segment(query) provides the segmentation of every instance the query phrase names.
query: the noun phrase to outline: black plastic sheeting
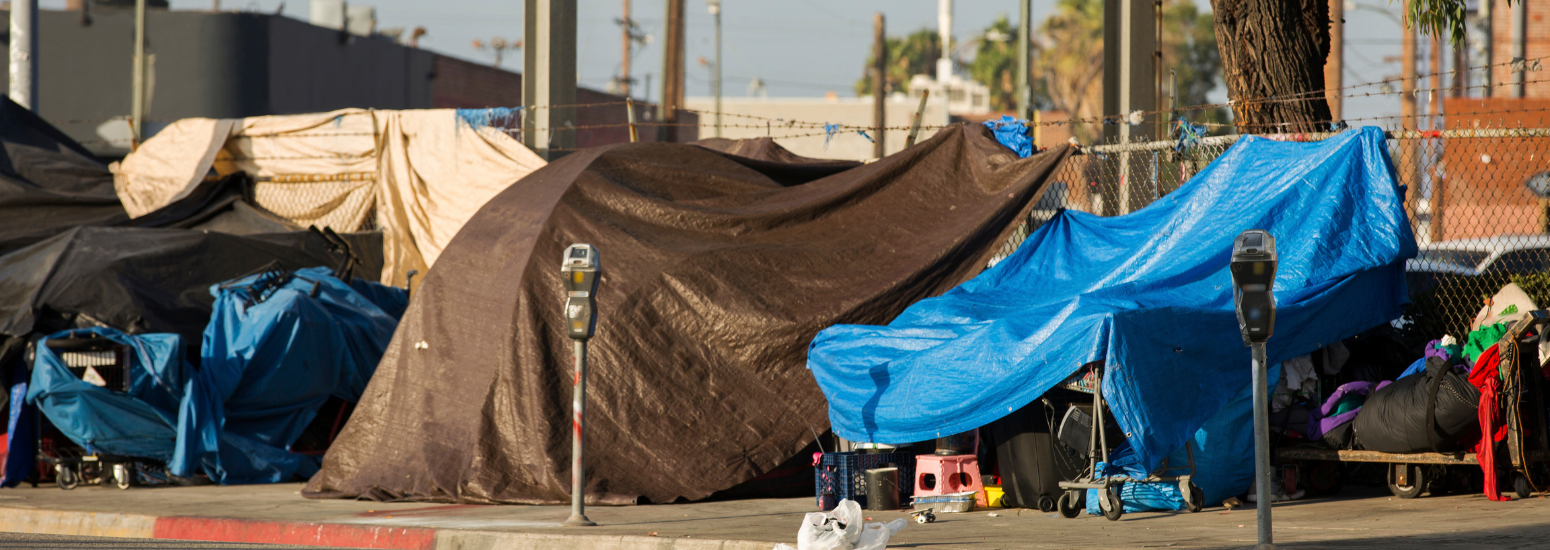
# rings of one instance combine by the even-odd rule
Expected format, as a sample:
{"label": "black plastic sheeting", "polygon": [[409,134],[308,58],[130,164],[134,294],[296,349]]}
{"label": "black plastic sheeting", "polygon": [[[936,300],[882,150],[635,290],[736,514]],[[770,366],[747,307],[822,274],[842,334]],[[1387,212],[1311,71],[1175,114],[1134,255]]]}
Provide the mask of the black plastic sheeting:
{"label": "black plastic sheeting", "polygon": [[1459,442],[1478,432],[1478,412],[1480,393],[1469,381],[1463,371],[1454,368],[1457,359],[1447,361],[1431,357],[1426,363],[1426,371],[1405,377],[1386,385],[1370,394],[1361,408],[1361,412],[1352,423],[1357,444],[1361,449],[1389,453],[1441,452],[1459,448]]}
{"label": "black plastic sheeting", "polygon": [[102,162],[77,143],[33,113],[6,98],[0,101],[0,255],[27,246],[79,226],[149,227],[202,229],[237,234],[295,231],[304,229],[255,205],[250,201],[251,181],[241,174],[202,183],[190,196],[139,218],[130,219],[114,190],[113,175]]}
{"label": "black plastic sheeting", "polygon": [[0,257],[0,335],[16,338],[74,328],[105,326],[136,334],[158,332],[178,333],[188,343],[199,343],[212,311],[211,285],[252,273],[272,263],[285,270],[340,266],[350,252],[361,260],[354,274],[373,280],[380,274],[381,264],[381,234],[341,235],[349,245],[349,253],[320,233],[306,232],[245,236],[177,229],[106,227],[80,227]]}
{"label": "black plastic sheeting", "polygon": [[870,164],[782,162],[769,143],[753,159],[686,144],[623,144],[577,151],[535,172],[492,199],[455,237],[422,283],[363,399],[303,494],[312,498],[535,503],[568,502],[571,491],[571,342],[563,335],[561,253],[571,243],[592,243],[601,253],[598,332],[590,344],[587,413],[587,501],[608,504],[698,500],[763,474],[791,458],[828,428],[827,403],[805,368],[807,345],[819,330],[838,323],[885,324],[911,303],[942,293],[979,273],[1042,194],[1047,178],[1072,149],[1065,147],[1020,160],[979,125],[956,125],[921,143]]}

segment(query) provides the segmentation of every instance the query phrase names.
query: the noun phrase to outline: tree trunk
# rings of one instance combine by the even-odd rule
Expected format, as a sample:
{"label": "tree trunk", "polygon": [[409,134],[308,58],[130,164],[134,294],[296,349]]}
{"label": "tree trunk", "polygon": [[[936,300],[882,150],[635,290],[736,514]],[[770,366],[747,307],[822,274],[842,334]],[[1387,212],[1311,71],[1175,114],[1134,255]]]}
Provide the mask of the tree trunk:
{"label": "tree trunk", "polygon": [[1326,96],[1323,68],[1330,46],[1328,0],[1212,0],[1216,35],[1235,122],[1240,132],[1267,133],[1328,131],[1331,115]]}

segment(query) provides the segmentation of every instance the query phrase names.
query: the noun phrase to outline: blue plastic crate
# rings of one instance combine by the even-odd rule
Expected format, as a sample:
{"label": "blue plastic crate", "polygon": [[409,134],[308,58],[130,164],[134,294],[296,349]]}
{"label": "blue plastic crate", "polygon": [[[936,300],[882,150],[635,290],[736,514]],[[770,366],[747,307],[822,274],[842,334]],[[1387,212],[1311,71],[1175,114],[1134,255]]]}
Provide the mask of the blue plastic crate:
{"label": "blue plastic crate", "polygon": [[[815,471],[815,493],[819,509],[825,511],[831,510],[839,500],[849,498],[865,508],[867,504],[867,488],[865,482],[865,470],[886,467],[891,463],[899,470],[899,502],[906,503],[913,494],[915,459],[914,455],[906,453],[861,454],[850,452],[839,453],[824,453]],[[832,501],[825,502],[824,493],[833,494]]]}

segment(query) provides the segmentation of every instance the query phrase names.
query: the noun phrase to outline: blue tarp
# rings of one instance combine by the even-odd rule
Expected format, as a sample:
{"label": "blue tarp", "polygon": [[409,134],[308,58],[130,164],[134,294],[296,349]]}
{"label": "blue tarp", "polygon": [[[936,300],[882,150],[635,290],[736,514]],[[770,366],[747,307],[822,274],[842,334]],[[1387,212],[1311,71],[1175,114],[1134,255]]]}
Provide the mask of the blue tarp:
{"label": "blue tarp", "polygon": [[1367,127],[1316,143],[1284,143],[1257,137],[1244,138],[1178,190],[1133,213],[1112,218],[1064,210],[1032,234],[1012,256],[945,295],[914,304],[887,327],[840,325],[821,331],[809,348],[809,367],[829,401],[832,429],[851,441],[897,443],[925,440],[982,426],[1029,403],[1087,363],[1102,360],[1108,366],[1103,392],[1133,448],[1131,464],[1148,470],[1180,447],[1250,382],[1250,355],[1237,330],[1228,265],[1233,238],[1246,229],[1266,229],[1276,238],[1280,262],[1275,288],[1278,304],[1277,332],[1267,347],[1273,364],[1303,354],[1398,317],[1407,298],[1402,263],[1417,252],[1381,130]]}
{"label": "blue tarp", "polygon": [[296,475],[309,476],[318,469],[318,458],[294,453],[289,450],[330,395],[352,403],[360,398],[408,302],[405,291],[357,280],[360,291],[332,276],[327,267],[250,276],[210,288],[217,301],[202,342],[200,366],[196,371],[182,360],[179,337],[168,334],[130,336],[111,329],[85,330],[131,346],[134,351],[132,387],[128,394],[120,394],[82,382],[65,369],[61,361],[41,343],[28,397],[74,442],[99,452],[164,460],[172,473],[185,477],[201,471],[223,484],[287,481]]}

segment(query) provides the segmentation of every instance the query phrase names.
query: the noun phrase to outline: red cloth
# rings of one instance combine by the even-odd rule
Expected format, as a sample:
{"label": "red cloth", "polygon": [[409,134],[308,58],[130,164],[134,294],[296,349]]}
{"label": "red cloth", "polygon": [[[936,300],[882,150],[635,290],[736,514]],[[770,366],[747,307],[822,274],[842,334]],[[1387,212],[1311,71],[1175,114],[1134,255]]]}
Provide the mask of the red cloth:
{"label": "red cloth", "polygon": [[1482,437],[1474,449],[1479,464],[1484,474],[1485,495],[1492,501],[1504,501],[1512,499],[1499,493],[1496,476],[1497,470],[1495,456],[1496,444],[1505,438],[1507,430],[1497,403],[1497,395],[1501,384],[1499,375],[1500,357],[1497,346],[1492,346],[1479,356],[1469,378],[1470,382],[1481,391],[1478,416]]}

